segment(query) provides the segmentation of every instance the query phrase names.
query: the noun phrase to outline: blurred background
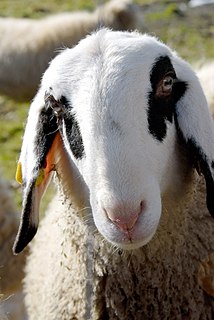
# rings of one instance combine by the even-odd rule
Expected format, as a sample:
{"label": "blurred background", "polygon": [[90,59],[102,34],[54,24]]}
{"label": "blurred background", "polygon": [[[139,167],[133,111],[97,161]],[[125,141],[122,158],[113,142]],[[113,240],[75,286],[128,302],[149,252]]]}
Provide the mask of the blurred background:
{"label": "blurred background", "polygon": [[[209,61],[214,59],[214,1],[193,0],[189,1],[185,0],[177,1],[137,0],[126,10],[135,10],[134,19],[139,20],[130,25],[128,20],[122,14],[118,15],[119,22],[123,24],[123,29],[129,29],[133,29],[138,28],[140,31],[155,35],[165,42],[178,52],[181,56],[197,67]],[[12,98],[15,85],[12,82],[9,87],[11,93],[7,94],[2,90],[4,79],[4,74],[13,78],[14,76],[9,69],[4,69],[0,78],[0,169],[3,176],[10,181],[11,188],[13,189],[16,203],[20,206],[21,198],[20,192],[17,190],[18,186],[14,180],[15,172],[21,144],[21,137],[23,133],[24,125],[31,99],[31,97],[23,98],[21,102],[15,97]],[[5,44],[19,50],[15,43],[25,38],[26,34],[16,34],[16,24],[10,26],[1,27],[2,20],[8,17],[28,19],[42,19],[49,15],[64,12],[73,12],[85,10],[92,12],[98,7],[109,1],[96,0],[36,0],[0,0],[0,71],[6,61],[4,55],[8,56],[8,51],[3,52],[1,57],[1,51]],[[15,75],[21,78],[26,76],[23,71],[18,70]],[[113,1],[118,5],[125,1],[121,0]],[[59,48],[68,45],[60,41]],[[29,26],[25,31],[29,35],[31,31]],[[37,69],[36,63],[30,66],[33,69]],[[31,36],[31,42],[37,41]],[[85,33],[92,31],[86,28]],[[27,81],[31,81],[30,75]]]}

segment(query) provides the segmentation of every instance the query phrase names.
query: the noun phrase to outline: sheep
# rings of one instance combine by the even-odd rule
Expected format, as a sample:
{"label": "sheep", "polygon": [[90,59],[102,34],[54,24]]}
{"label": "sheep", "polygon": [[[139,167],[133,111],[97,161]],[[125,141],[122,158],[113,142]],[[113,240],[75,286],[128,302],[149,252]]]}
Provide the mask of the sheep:
{"label": "sheep", "polygon": [[63,47],[69,47],[77,44],[79,40],[87,34],[96,29],[101,25],[120,30],[128,29],[143,28],[142,15],[139,9],[140,7],[128,0],[119,1],[113,0],[99,7],[92,13],[86,11],[80,12],[62,13],[49,16],[40,20],[9,18],[0,17],[0,36],[1,40],[0,61],[0,93],[11,97],[20,101],[26,101],[33,98],[38,88],[41,76],[47,67],[49,62],[57,53]]}
{"label": "sheep", "polygon": [[[202,264],[213,253],[214,209],[213,195],[214,191],[214,129],[212,117],[199,81],[191,67],[166,45],[155,37],[135,32],[123,32],[101,29],[82,40],[73,49],[66,49],[53,60],[42,78],[41,86],[31,105],[25,130],[16,176],[23,189],[23,207],[19,230],[13,249],[16,255],[30,243],[24,281],[25,302],[30,320],[73,319],[195,319],[213,319],[214,301],[199,271]],[[39,220],[39,203],[52,176],[58,186],[58,190],[38,228]]]}
{"label": "sheep", "polygon": [[0,319],[4,319],[24,320],[24,307],[22,293],[22,287],[21,283],[24,273],[23,267],[25,263],[26,256],[24,253],[19,256],[13,256],[11,248],[14,241],[15,235],[19,222],[19,217],[18,212],[15,208],[13,201],[11,192],[9,186],[7,182],[1,178],[0,181]]}

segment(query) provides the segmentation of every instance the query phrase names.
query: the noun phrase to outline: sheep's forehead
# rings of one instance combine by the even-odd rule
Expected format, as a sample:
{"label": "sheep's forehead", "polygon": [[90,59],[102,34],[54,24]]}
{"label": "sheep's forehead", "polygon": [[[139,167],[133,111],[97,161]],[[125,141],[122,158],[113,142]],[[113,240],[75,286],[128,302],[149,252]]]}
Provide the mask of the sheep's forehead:
{"label": "sheep's forehead", "polygon": [[[155,38],[147,35],[141,35],[137,33],[119,32],[112,32],[108,30],[102,30],[84,39],[74,48],[65,50],[57,58],[53,60],[49,69],[46,73],[43,79],[43,84],[51,83],[53,88],[55,83],[56,92],[62,91],[62,86],[64,91],[69,91],[68,94],[74,93],[75,89],[83,85],[86,91],[91,86],[101,79],[103,84],[108,77],[110,81],[120,78],[127,82],[132,80],[134,70],[135,76],[134,81],[138,76],[143,82],[148,85],[149,74],[157,58],[164,55],[171,55],[170,49]],[[132,90],[134,90],[134,83],[132,83]]]}
{"label": "sheep's forehead", "polygon": [[[127,116],[126,112],[134,111],[134,108],[145,108],[147,105],[148,93],[151,89],[150,76],[151,71],[158,57],[166,55],[170,56],[171,54],[168,48],[154,38],[147,36],[142,36],[136,35],[132,37],[128,34],[121,34],[124,35],[117,38],[115,33],[113,39],[110,37],[96,38],[87,38],[85,43],[84,41],[77,46],[72,54],[75,58],[69,63],[73,66],[70,76],[67,81],[69,82],[68,91],[66,95],[70,97],[75,113],[81,117],[85,115],[89,120],[89,115],[92,113],[96,114],[100,112],[109,112],[120,117]],[[69,58],[69,52],[66,52],[66,58]],[[67,66],[63,64],[61,70]],[[84,107],[85,113],[81,112]]]}
{"label": "sheep's forehead", "polygon": [[56,99],[60,99],[60,95],[65,96],[68,101],[71,108],[71,112],[75,117],[83,137],[91,135],[97,136],[101,133],[106,134],[110,132],[113,134],[117,133],[121,138],[121,132],[129,134],[131,130],[125,130],[131,128],[132,136],[134,131],[137,138],[137,133],[142,135],[142,128],[144,128],[144,134],[149,135],[147,116],[148,102],[148,93],[152,90],[150,80],[151,72],[157,60],[162,56],[173,56],[168,47],[151,36],[126,33],[120,33],[102,32],[91,36],[80,42],[79,45],[72,49],[68,49],[53,61],[49,71],[49,79],[51,78],[51,86],[54,90]]}

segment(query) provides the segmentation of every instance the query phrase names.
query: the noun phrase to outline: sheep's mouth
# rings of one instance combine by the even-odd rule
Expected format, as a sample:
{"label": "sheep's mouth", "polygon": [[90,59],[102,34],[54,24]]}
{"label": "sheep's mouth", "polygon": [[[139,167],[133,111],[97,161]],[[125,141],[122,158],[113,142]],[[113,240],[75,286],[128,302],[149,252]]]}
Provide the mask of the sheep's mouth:
{"label": "sheep's mouth", "polygon": [[98,231],[108,242],[112,244],[119,249],[128,250],[133,250],[138,249],[148,244],[151,240],[155,234],[159,224],[159,221],[158,221],[148,228],[145,228],[145,225],[142,224],[142,222],[137,224],[135,228],[126,232],[122,231],[111,223],[105,223],[105,228],[103,224],[102,226],[96,225]]}
{"label": "sheep's mouth", "polygon": [[140,248],[146,245],[150,242],[153,237],[155,233],[154,231],[151,235],[146,238],[142,239],[131,238],[129,239],[125,238],[125,237],[119,241],[109,241],[109,239],[107,239],[107,240],[119,249],[128,250],[135,250]]}

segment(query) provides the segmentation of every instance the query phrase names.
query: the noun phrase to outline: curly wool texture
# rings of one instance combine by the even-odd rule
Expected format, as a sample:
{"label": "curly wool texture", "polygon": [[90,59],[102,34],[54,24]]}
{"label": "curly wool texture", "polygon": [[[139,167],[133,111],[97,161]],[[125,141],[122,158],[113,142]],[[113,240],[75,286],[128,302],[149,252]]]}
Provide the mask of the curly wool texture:
{"label": "curly wool texture", "polygon": [[[90,218],[84,218],[83,210],[78,211],[70,205],[69,201],[64,202],[56,197],[50,205],[47,215],[42,222],[37,236],[31,248],[31,253],[28,259],[25,282],[26,302],[30,319],[60,319],[64,320],[73,319],[179,319],[213,319],[214,305],[213,298],[204,292],[199,285],[197,279],[197,271],[201,260],[214,249],[212,240],[214,224],[211,217],[207,214],[204,201],[204,186],[201,181],[195,190],[189,193],[182,206],[178,206],[172,210],[164,210],[161,223],[156,236],[146,247],[128,253],[117,250],[110,245],[95,231],[90,226]],[[190,206],[190,197],[194,197]]]}

